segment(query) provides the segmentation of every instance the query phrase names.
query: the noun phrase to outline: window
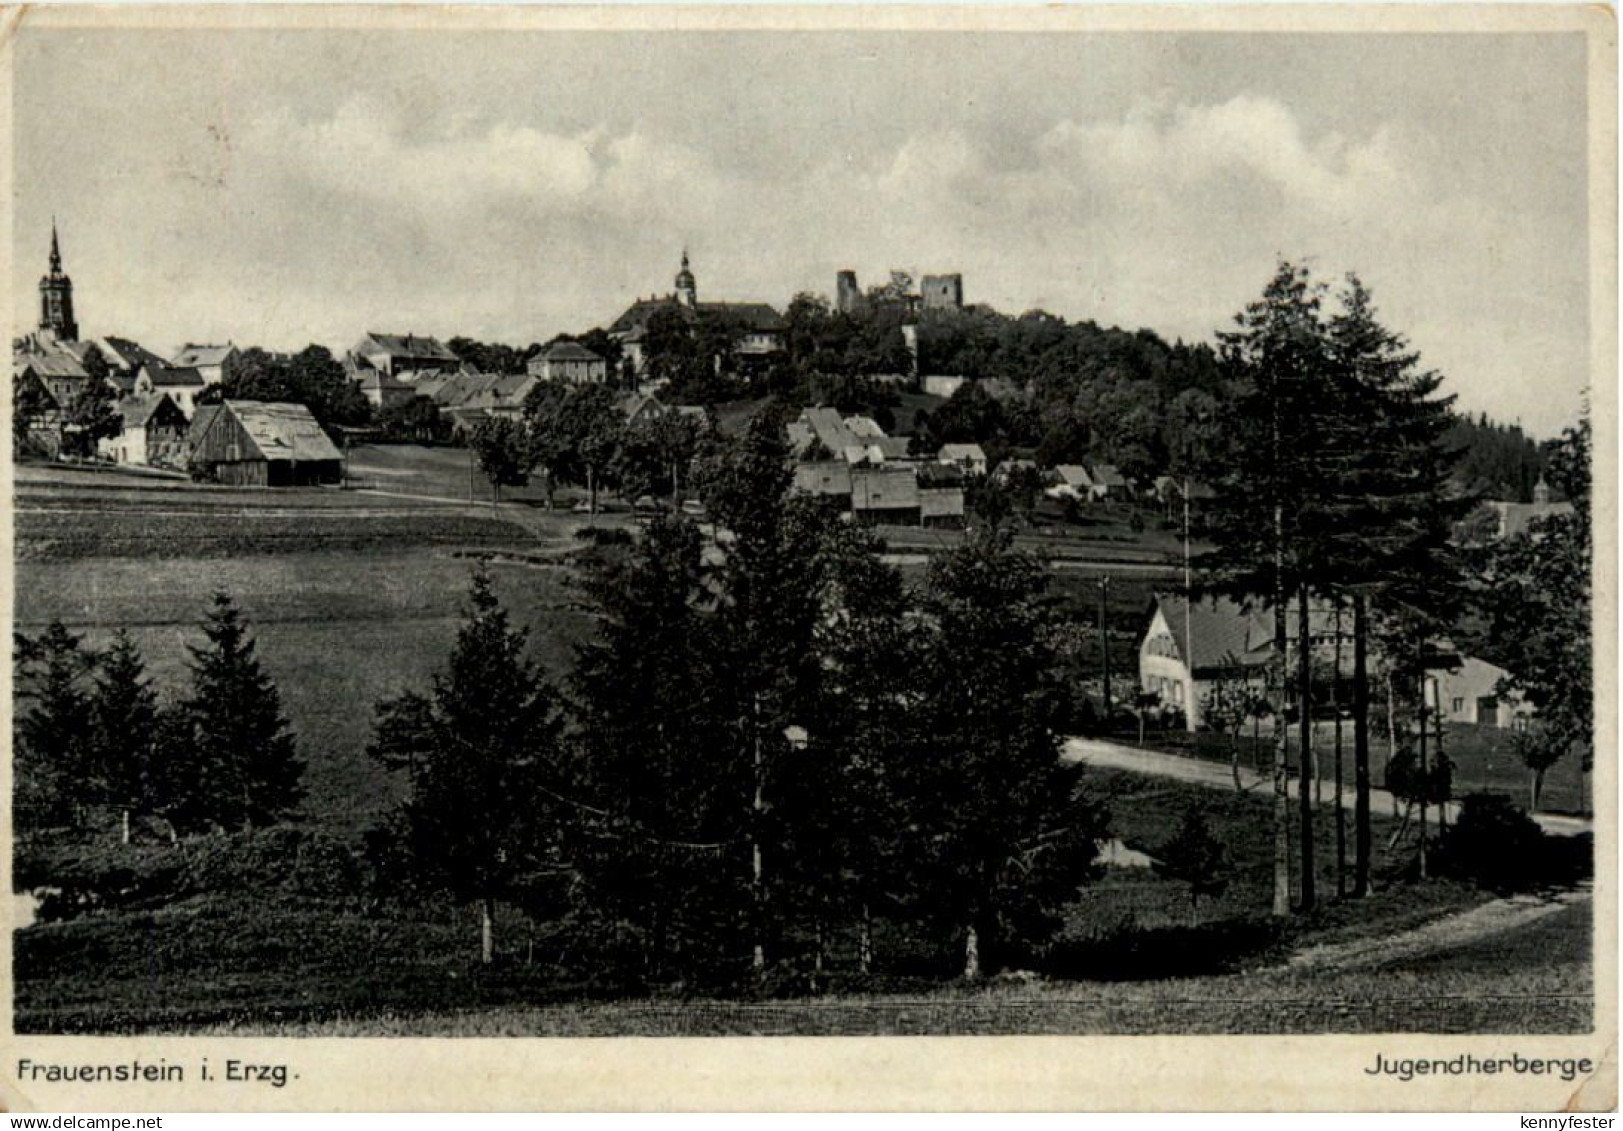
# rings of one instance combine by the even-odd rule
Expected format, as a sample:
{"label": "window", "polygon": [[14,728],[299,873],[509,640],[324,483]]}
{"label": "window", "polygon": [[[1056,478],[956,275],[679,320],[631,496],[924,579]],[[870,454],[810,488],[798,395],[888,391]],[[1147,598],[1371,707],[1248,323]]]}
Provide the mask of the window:
{"label": "window", "polygon": [[1457,714],[1462,712],[1464,708],[1464,699],[1461,697],[1456,697],[1452,699],[1452,705],[1451,710]]}
{"label": "window", "polygon": [[1181,681],[1171,681],[1172,698],[1173,702],[1180,705],[1183,703],[1183,685]]}

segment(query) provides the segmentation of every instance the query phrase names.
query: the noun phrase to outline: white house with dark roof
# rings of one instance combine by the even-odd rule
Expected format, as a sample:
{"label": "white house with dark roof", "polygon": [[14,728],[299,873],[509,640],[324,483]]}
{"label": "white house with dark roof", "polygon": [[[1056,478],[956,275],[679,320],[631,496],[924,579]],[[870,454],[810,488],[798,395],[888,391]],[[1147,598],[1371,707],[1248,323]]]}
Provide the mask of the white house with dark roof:
{"label": "white house with dark roof", "polygon": [[173,366],[161,363],[149,362],[142,365],[136,375],[132,390],[133,396],[146,397],[162,393],[166,394],[190,419],[196,411],[198,397],[207,387],[202,375],[194,368]]}
{"label": "white house with dark roof", "polygon": [[593,351],[577,342],[560,339],[547,346],[526,364],[529,375],[541,380],[558,381],[574,385],[581,385],[606,382],[609,378],[606,360]]}
{"label": "white house with dark roof", "polygon": [[174,367],[195,369],[202,377],[206,385],[215,385],[222,382],[230,367],[239,355],[238,348],[229,342],[223,345],[189,343],[169,361]]}
{"label": "white house with dark roof", "polygon": [[152,395],[127,397],[117,402],[116,411],[121,421],[120,430],[114,435],[97,441],[99,454],[120,464],[184,469],[187,457],[188,419],[167,393],[160,392]]}

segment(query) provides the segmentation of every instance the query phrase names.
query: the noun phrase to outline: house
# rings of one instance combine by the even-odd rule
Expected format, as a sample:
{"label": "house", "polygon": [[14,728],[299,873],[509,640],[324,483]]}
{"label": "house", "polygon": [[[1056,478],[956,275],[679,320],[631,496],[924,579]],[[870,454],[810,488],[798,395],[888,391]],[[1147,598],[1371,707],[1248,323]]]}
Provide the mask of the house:
{"label": "house", "polygon": [[563,382],[574,385],[602,383],[608,380],[607,361],[598,354],[574,341],[560,340],[549,345],[527,363],[528,374],[541,380]]}
{"label": "house", "polygon": [[175,367],[196,369],[208,386],[220,384],[239,355],[237,348],[231,343],[220,345],[188,343],[169,363]]}
{"label": "house", "polygon": [[198,407],[187,438],[191,464],[203,474],[219,482],[235,486],[281,487],[341,483],[343,475],[343,457],[306,407],[299,404],[241,401],[227,401]]}
{"label": "house", "polygon": [[920,525],[922,517],[919,481],[916,467],[909,465],[877,465],[857,464],[851,466],[851,513],[856,520],[862,523],[915,526]]}
{"label": "house", "polygon": [[1436,705],[1444,722],[1462,723],[1501,728],[1524,729],[1534,713],[1533,708],[1516,694],[1500,695],[1498,684],[1511,674],[1504,669],[1475,657],[1463,656],[1457,669],[1437,671]]}
{"label": "house", "polygon": [[918,488],[920,525],[926,527],[962,528],[965,519],[964,474],[957,466],[942,463],[926,464],[917,465],[915,470]]}
{"label": "house", "polygon": [[187,461],[188,420],[185,414],[165,392],[124,398],[115,406],[122,423],[119,433],[98,442],[98,452],[116,463],[184,469]]}
{"label": "house", "polygon": [[1092,466],[1090,472],[1094,485],[1092,491],[1094,499],[1117,501],[1131,498],[1133,493],[1130,483],[1114,464],[1098,463]]}
{"label": "house", "polygon": [[637,424],[664,416],[671,410],[652,395],[633,393],[619,400],[619,406],[628,426]]}
{"label": "house", "polygon": [[1054,476],[1058,481],[1044,490],[1048,497],[1056,499],[1071,499],[1086,501],[1092,497],[1095,484],[1093,478],[1084,465],[1062,464],[1055,467]]}
{"label": "house", "polygon": [[149,363],[166,364],[163,358],[128,339],[112,336],[93,339],[94,343],[108,364],[109,377],[117,383],[121,394],[126,395],[133,393],[135,377],[142,366]]}
{"label": "house", "polygon": [[793,485],[794,490],[836,502],[842,510],[849,510],[852,487],[852,467],[842,459],[830,459],[795,463]]}
{"label": "house", "polygon": [[[1201,728],[1206,697],[1218,680],[1238,680],[1260,692],[1264,683],[1265,668],[1274,657],[1273,615],[1259,604],[1246,606],[1225,597],[1198,598],[1191,607],[1182,594],[1158,594],[1151,603],[1149,621],[1139,645],[1139,680],[1142,691],[1158,695],[1164,704],[1183,711],[1190,731]],[[1333,665],[1339,654],[1338,697],[1345,695],[1344,682],[1351,677],[1352,656],[1350,615],[1338,619],[1333,606],[1315,600],[1309,604],[1309,645],[1318,663]],[[1295,605],[1286,608],[1287,641],[1294,641],[1299,636],[1299,618]],[[1328,697],[1330,680],[1321,676],[1315,695]]]}
{"label": "house", "polygon": [[70,405],[89,379],[89,375],[82,364],[70,352],[53,350],[34,353],[14,353],[14,376],[17,381],[35,380],[46,390],[57,407],[64,409]]}
{"label": "house", "polygon": [[924,393],[946,399],[950,399],[969,379],[963,376],[951,375],[930,375],[924,377],[922,381],[922,389]]}
{"label": "house", "polygon": [[131,394],[138,397],[148,397],[163,392],[191,419],[196,409],[198,396],[207,388],[202,376],[196,369],[175,367],[162,363],[147,362],[143,364],[137,372]]}
{"label": "house", "polygon": [[1571,515],[1575,509],[1568,501],[1552,501],[1549,486],[1541,475],[1535,486],[1531,503],[1499,501],[1486,501],[1462,523],[1459,535],[1463,541],[1472,544],[1486,544],[1512,538],[1530,530],[1532,523],[1541,519]]}
{"label": "house", "polygon": [[436,338],[407,334],[403,335],[369,332],[350,350],[350,355],[357,364],[393,374],[403,370],[454,372],[461,368],[461,359]]}
{"label": "house", "polygon": [[978,443],[948,443],[942,445],[936,456],[939,463],[957,467],[964,473],[970,475],[986,475],[988,468],[988,461],[984,451]]}
{"label": "house", "polygon": [[769,304],[757,302],[700,302],[697,297],[697,284],[685,251],[673,292],[667,295],[638,299],[610,325],[608,332],[618,342],[635,375],[645,374],[648,361],[644,344],[650,323],[660,312],[671,311],[691,328],[705,320],[725,324],[735,335],[733,356],[761,358],[782,351],[786,324],[781,314]]}
{"label": "house", "polygon": [[387,371],[375,369],[362,369],[357,383],[361,393],[376,410],[388,409],[411,400],[418,395],[418,390],[410,383]]}

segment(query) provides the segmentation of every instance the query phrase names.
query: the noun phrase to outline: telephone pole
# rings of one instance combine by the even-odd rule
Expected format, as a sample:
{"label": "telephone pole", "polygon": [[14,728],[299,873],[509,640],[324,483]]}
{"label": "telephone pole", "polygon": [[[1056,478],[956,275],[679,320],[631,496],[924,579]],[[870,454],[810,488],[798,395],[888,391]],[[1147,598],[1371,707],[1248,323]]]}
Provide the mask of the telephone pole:
{"label": "telephone pole", "polygon": [[1098,628],[1101,648],[1103,676],[1103,699],[1106,734],[1112,717],[1112,703],[1110,653],[1107,619],[1107,601],[1111,577],[1106,573],[1101,579],[1099,590]]}

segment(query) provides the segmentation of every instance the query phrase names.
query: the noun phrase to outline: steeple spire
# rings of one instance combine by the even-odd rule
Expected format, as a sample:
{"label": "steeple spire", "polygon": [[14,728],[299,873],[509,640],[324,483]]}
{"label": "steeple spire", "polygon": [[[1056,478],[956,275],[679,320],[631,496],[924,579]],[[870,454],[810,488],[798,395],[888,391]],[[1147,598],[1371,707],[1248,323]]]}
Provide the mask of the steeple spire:
{"label": "steeple spire", "polygon": [[40,332],[52,339],[60,341],[78,341],[78,326],[74,317],[71,280],[63,271],[56,223],[53,215],[49,272],[40,280],[41,304]]}
{"label": "steeple spire", "polygon": [[684,245],[681,263],[681,267],[675,279],[676,297],[679,302],[691,309],[696,306],[696,283],[695,278],[690,268],[688,251]]}
{"label": "steeple spire", "polygon": [[61,259],[56,222],[53,214],[52,221],[52,231],[51,248],[49,265],[52,273],[61,273]]}

